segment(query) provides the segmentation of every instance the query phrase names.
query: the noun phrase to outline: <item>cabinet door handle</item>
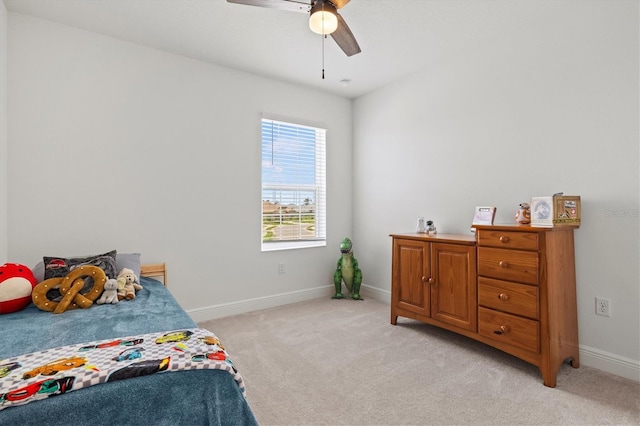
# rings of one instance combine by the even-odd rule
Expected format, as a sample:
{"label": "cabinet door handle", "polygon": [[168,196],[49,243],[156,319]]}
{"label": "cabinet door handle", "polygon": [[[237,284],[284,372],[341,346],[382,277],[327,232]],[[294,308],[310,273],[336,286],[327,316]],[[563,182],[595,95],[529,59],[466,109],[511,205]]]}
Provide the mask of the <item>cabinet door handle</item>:
{"label": "cabinet door handle", "polygon": [[499,240],[503,243],[507,243],[509,242],[509,238],[505,236],[501,236],[500,238],[499,236]]}
{"label": "cabinet door handle", "polygon": [[435,283],[435,279],[433,278],[429,278],[428,280],[429,284],[433,284]]}
{"label": "cabinet door handle", "polygon": [[503,268],[508,268],[509,266],[508,262],[504,261],[500,261],[499,264],[500,267]]}
{"label": "cabinet door handle", "polygon": [[428,281],[427,277],[423,276],[421,279],[421,280],[423,283],[427,283]]}
{"label": "cabinet door handle", "polygon": [[505,301],[509,299],[509,295],[505,293],[500,293],[498,296],[499,299],[503,301]]}
{"label": "cabinet door handle", "polygon": [[495,334],[500,335],[507,334],[505,333],[509,332],[509,327],[504,325],[500,326],[499,330],[495,330],[494,333]]}

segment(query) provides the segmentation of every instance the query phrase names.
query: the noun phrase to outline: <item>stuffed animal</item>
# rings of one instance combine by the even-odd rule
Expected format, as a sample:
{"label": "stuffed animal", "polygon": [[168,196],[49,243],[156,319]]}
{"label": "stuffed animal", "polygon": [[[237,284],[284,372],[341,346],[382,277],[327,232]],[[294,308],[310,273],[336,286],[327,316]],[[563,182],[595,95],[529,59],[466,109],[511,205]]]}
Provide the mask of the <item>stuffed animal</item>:
{"label": "stuffed animal", "polygon": [[114,304],[119,302],[118,295],[118,281],[115,279],[109,279],[104,285],[104,290],[100,298],[95,302],[98,304]]}
{"label": "stuffed animal", "polygon": [[[61,314],[69,310],[80,308],[87,309],[91,307],[96,299],[102,294],[107,277],[103,269],[92,265],[83,265],[76,268],[63,277],[53,278],[46,279],[34,287],[32,294],[32,298],[33,302],[39,309],[57,314]],[[88,278],[94,283],[90,290],[85,291],[85,279]],[[55,297],[53,301],[48,298],[56,289],[61,298]]]}
{"label": "stuffed animal", "polygon": [[5,314],[15,312],[23,309],[31,303],[33,288],[37,285],[37,281],[31,270],[27,267],[23,265],[14,263],[6,263],[0,267],[0,314]]}
{"label": "stuffed animal", "polygon": [[118,300],[126,299],[131,300],[136,297],[135,290],[142,290],[143,288],[139,283],[139,279],[135,274],[133,270],[127,268],[123,268],[117,278],[118,284]]}

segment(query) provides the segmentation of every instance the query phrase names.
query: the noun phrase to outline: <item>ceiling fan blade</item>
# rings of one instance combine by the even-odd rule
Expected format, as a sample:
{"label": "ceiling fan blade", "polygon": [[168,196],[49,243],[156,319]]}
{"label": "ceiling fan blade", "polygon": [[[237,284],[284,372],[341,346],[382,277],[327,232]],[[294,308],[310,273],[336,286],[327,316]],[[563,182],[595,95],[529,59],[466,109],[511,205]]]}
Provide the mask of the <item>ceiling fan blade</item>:
{"label": "ceiling fan blade", "polygon": [[330,34],[338,45],[344,52],[348,56],[352,56],[356,54],[362,52],[353,34],[343,18],[337,13],[338,23],[337,30]]}
{"label": "ceiling fan blade", "polygon": [[232,3],[276,9],[307,13],[310,11],[312,0],[227,0],[227,2]]}
{"label": "ceiling fan blade", "polygon": [[340,9],[346,5],[351,0],[328,0],[337,8],[335,9]]}

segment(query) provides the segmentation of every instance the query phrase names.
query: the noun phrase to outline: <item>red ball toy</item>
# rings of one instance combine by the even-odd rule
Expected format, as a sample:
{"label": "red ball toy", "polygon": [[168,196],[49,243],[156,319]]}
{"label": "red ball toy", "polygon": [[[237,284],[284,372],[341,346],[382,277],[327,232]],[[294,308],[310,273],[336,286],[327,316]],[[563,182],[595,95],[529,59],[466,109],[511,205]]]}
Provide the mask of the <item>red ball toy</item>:
{"label": "red ball toy", "polygon": [[31,303],[32,299],[31,294],[33,289],[37,284],[37,280],[30,269],[24,265],[13,263],[6,263],[0,267],[0,314],[5,314],[15,312],[23,309]]}

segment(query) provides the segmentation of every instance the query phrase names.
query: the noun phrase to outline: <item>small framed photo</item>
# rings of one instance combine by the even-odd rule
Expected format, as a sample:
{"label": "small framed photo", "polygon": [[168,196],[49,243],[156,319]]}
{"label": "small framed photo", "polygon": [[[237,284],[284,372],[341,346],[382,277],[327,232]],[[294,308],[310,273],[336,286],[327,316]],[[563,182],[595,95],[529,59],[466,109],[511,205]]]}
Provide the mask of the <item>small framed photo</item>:
{"label": "small framed photo", "polygon": [[472,224],[475,225],[492,225],[494,220],[496,210],[496,206],[479,206],[475,208],[475,212]]}
{"label": "small framed photo", "polygon": [[537,227],[553,227],[553,196],[546,196],[544,197],[532,197],[531,202],[531,225]]}

